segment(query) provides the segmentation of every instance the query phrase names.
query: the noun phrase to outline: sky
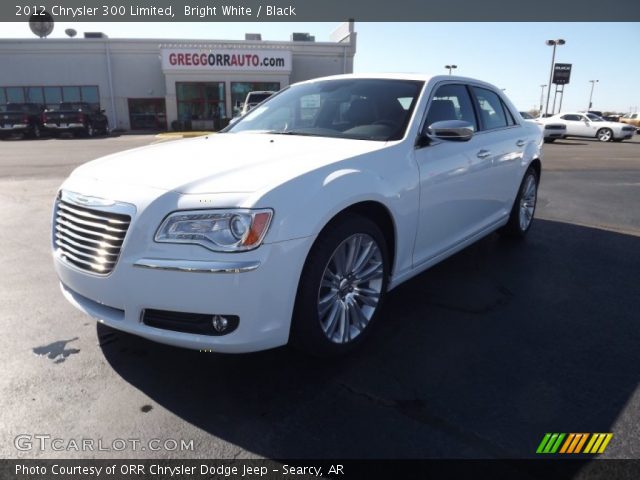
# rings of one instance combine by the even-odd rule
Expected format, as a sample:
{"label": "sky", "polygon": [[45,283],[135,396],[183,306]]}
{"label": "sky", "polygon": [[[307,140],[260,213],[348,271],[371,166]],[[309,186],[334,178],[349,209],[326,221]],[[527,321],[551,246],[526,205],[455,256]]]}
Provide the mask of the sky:
{"label": "sky", "polygon": [[[534,110],[540,103],[541,85],[549,83],[552,48],[544,44],[547,39],[564,39],[566,44],[556,49],[556,62],[573,64],[570,84],[565,87],[563,111],[585,110],[588,105],[591,88],[590,80],[597,80],[593,94],[593,110],[624,112],[640,111],[640,62],[637,55],[640,42],[640,23],[356,23],[357,41],[354,72],[416,72],[432,74],[446,73],[445,64],[457,64],[457,74],[487,81],[503,89],[519,110]],[[310,32],[319,41],[328,41],[330,33],[341,23],[286,23],[264,22],[240,23],[206,23],[202,22],[180,23],[61,23],[55,25],[51,38],[65,37],[64,29],[75,28],[81,37],[84,31],[102,31],[112,38],[224,39],[241,40],[247,32],[262,34],[263,40],[288,40],[291,32]],[[26,23],[0,23],[0,38],[34,38]]]}

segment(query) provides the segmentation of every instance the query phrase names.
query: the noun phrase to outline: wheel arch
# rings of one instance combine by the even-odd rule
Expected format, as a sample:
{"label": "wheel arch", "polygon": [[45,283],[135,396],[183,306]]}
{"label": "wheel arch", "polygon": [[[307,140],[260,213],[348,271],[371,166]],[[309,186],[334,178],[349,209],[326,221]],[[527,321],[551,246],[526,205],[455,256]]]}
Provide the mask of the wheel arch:
{"label": "wheel arch", "polygon": [[536,173],[539,182],[541,175],[542,171],[542,167],[541,160],[540,159],[536,157],[530,162],[529,166],[533,168]]}
{"label": "wheel arch", "polygon": [[378,201],[372,200],[365,200],[350,205],[337,212],[327,221],[318,234],[318,239],[326,229],[332,224],[351,214],[359,215],[368,219],[375,223],[380,229],[384,236],[387,247],[387,251],[389,262],[389,272],[393,272],[396,255],[396,242],[397,228],[393,216],[390,211],[385,205]]}

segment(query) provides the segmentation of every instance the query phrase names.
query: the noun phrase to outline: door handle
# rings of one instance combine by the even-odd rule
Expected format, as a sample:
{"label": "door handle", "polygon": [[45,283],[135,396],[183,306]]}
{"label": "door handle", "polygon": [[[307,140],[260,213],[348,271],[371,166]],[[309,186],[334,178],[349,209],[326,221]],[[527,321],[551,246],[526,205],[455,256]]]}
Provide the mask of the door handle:
{"label": "door handle", "polygon": [[520,147],[524,146],[526,142],[523,140],[518,140],[516,143],[517,146]]}
{"label": "door handle", "polygon": [[483,159],[489,157],[491,154],[491,152],[483,149],[478,152],[477,155],[478,158]]}

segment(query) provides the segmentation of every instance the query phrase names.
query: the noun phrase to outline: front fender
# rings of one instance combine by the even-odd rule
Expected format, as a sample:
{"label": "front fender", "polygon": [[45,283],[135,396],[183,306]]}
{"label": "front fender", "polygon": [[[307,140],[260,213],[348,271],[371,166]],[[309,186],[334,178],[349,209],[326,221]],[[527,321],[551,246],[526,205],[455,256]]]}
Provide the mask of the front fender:
{"label": "front fender", "polygon": [[[416,233],[419,198],[418,172],[412,157],[408,155],[395,157],[388,149],[386,154],[368,155],[360,161],[346,161],[339,165],[331,165],[293,179],[264,194],[260,199],[255,199],[256,204],[267,206],[274,209],[275,213],[270,230],[265,239],[265,244],[318,235],[321,231],[336,215],[355,204],[363,202],[376,202],[383,206],[390,214],[395,227],[396,243],[394,270],[410,268],[412,242]],[[372,166],[367,169],[362,168],[363,162]]]}

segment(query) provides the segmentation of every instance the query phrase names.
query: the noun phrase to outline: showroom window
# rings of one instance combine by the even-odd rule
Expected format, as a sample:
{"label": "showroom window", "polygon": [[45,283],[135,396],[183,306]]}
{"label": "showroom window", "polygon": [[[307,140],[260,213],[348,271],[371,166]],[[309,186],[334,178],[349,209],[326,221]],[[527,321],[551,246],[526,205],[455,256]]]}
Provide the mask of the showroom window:
{"label": "showroom window", "polygon": [[24,103],[25,101],[23,89],[22,87],[6,87],[6,93],[7,103]]}
{"label": "showroom window", "polygon": [[178,110],[178,121],[181,125],[178,128],[211,129],[217,129],[221,128],[221,119],[226,118],[224,82],[176,82],[176,94]]}
{"label": "showroom window", "polygon": [[254,91],[272,91],[276,92],[280,90],[280,82],[231,82],[231,98],[233,110],[233,117],[238,116],[241,112],[245,100],[248,93]]}
{"label": "showroom window", "polygon": [[0,87],[0,104],[5,103],[34,103],[43,104],[48,108],[55,108],[61,101],[72,102],[85,102],[90,104],[93,109],[100,109],[99,90],[97,86],[29,86],[27,87]]}

